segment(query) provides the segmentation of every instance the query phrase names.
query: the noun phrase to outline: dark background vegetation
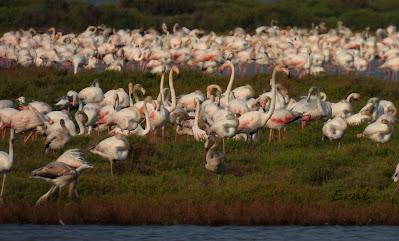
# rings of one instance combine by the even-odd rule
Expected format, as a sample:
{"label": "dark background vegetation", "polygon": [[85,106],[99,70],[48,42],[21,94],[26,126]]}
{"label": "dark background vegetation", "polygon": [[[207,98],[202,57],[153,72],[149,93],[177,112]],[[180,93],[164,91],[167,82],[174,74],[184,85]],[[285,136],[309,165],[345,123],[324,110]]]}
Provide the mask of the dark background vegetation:
{"label": "dark background vegetation", "polygon": [[159,27],[161,22],[165,21],[171,24],[177,22],[190,28],[201,28],[218,32],[224,32],[238,26],[250,30],[261,25],[268,25],[272,19],[278,20],[278,24],[284,26],[298,26],[309,27],[313,23],[326,22],[329,27],[335,26],[337,21],[341,20],[350,27],[357,29],[363,29],[368,26],[373,29],[390,24],[397,24],[399,20],[399,0],[291,0],[269,1],[241,0],[120,0],[111,1],[105,0],[0,0],[0,31],[19,28],[27,28],[31,27],[42,28],[52,26],[65,31],[81,31],[89,25],[97,25],[102,23],[117,28]]}

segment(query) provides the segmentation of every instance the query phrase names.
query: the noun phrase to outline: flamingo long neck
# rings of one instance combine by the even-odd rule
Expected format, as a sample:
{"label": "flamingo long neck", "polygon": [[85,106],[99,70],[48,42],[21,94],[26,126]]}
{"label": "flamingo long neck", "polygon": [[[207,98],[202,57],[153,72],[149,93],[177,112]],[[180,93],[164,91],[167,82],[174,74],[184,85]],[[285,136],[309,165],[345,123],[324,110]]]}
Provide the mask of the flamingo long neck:
{"label": "flamingo long neck", "polygon": [[119,98],[118,96],[115,100],[114,109],[116,112],[120,110],[120,107]]}
{"label": "flamingo long neck", "polygon": [[9,147],[9,163],[10,167],[12,166],[14,158],[13,146],[14,138],[14,129],[12,129],[10,130]]}
{"label": "flamingo long neck", "polygon": [[199,117],[200,107],[200,103],[198,98],[195,99],[196,103],[196,109],[194,122],[194,126],[199,127],[198,122],[199,124]]}
{"label": "flamingo long neck", "polygon": [[309,72],[310,70],[312,65],[312,61],[313,57],[311,53],[309,53],[308,56],[305,66],[306,67]]}
{"label": "flamingo long neck", "polygon": [[85,113],[84,112],[80,110],[78,110],[75,114],[75,119],[78,125],[79,129],[79,135],[85,134],[84,133],[84,127],[81,116]]}
{"label": "flamingo long neck", "polygon": [[146,128],[139,134],[143,136],[148,134],[150,132],[151,128],[151,123],[150,118],[147,107],[147,103],[145,100],[144,105],[144,112],[146,124]]}
{"label": "flamingo long neck", "polygon": [[276,68],[273,72],[273,76],[271,80],[270,79],[270,84],[272,88],[272,93],[271,104],[269,109],[267,113],[263,115],[262,122],[262,126],[266,125],[267,122],[271,117],[273,113],[275,108],[276,98],[276,91],[275,76]]}
{"label": "flamingo long neck", "polygon": [[160,102],[160,106],[163,106],[164,102],[164,98],[165,98],[163,89],[164,85],[164,74],[163,72],[161,76],[160,87],[160,95],[161,99]]}
{"label": "flamingo long neck", "polygon": [[362,41],[359,46],[359,54],[360,56],[358,57],[363,57],[364,55],[364,49],[363,48],[364,42]]}
{"label": "flamingo long neck", "polygon": [[79,62],[81,61],[78,61],[74,60],[73,63],[74,70],[74,74],[77,74],[78,70]]}
{"label": "flamingo long neck", "polygon": [[277,70],[278,69],[274,68],[272,74],[272,79],[275,80],[276,76]]}
{"label": "flamingo long neck", "polygon": [[[65,120],[61,119],[60,121],[60,125],[63,130],[67,133],[70,134],[69,130],[68,129],[65,124]],[[62,120],[64,121],[61,121]]]}
{"label": "flamingo long neck", "polygon": [[138,96],[136,100],[136,96],[134,96],[135,94],[134,95],[134,91],[133,89],[133,93],[129,93],[129,105],[130,107],[134,106],[133,99],[134,98],[137,104]]}
{"label": "flamingo long neck", "polygon": [[356,93],[351,93],[346,99],[347,102],[352,103],[352,101],[357,99],[359,97],[355,95],[359,95]]}
{"label": "flamingo long neck", "polygon": [[51,33],[52,31],[51,36],[51,38],[54,42],[55,38],[55,32],[56,32],[54,28],[51,28]]}
{"label": "flamingo long neck", "polygon": [[351,94],[347,96],[346,101],[350,103],[352,102],[353,94],[352,92]]}
{"label": "flamingo long neck", "polygon": [[137,92],[138,88],[134,87],[132,91],[130,92],[132,93],[129,93],[130,102],[130,106],[133,106],[133,102],[132,95],[133,97],[135,102],[138,103],[140,100],[137,94]]}
{"label": "flamingo long neck", "polygon": [[215,96],[212,94],[213,90],[219,91],[219,93],[221,93],[221,89],[219,85],[213,84],[211,85],[209,85],[207,89],[207,99],[211,100],[213,102],[215,100]]}
{"label": "flamingo long neck", "polygon": [[118,146],[115,148],[116,150],[116,154],[118,155],[122,155],[127,149],[128,151],[129,145],[129,144],[127,140],[126,139],[126,138],[116,136],[116,138],[124,142],[123,143],[123,144],[119,146]]}
{"label": "flamingo long neck", "polygon": [[229,83],[226,89],[225,93],[224,93],[228,100],[230,99],[230,94],[232,89],[235,76],[235,70],[234,65],[230,62],[229,61],[229,65],[231,69],[231,73]]}
{"label": "flamingo long neck", "polygon": [[323,109],[321,103],[321,99],[320,92],[317,88],[316,90],[316,95],[317,107],[319,111],[323,112]]}
{"label": "flamingo long neck", "polygon": [[82,101],[78,98],[78,110],[82,110],[83,109],[83,105]]}
{"label": "flamingo long neck", "polygon": [[173,72],[174,72],[173,68],[172,68],[169,74],[169,86],[171,94],[172,102],[170,107],[168,108],[169,112],[173,112],[171,111],[175,110],[176,106],[176,95],[174,87],[173,76]]}

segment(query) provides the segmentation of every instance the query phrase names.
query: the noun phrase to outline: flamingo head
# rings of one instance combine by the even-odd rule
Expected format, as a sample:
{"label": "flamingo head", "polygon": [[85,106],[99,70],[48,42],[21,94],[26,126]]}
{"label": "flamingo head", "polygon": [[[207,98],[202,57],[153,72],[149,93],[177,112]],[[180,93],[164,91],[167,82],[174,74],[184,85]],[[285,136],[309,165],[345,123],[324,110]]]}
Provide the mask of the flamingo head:
{"label": "flamingo head", "polygon": [[73,95],[72,97],[72,101],[71,105],[74,106],[78,103],[78,95]]}
{"label": "flamingo head", "polygon": [[130,82],[128,85],[128,91],[129,95],[133,93],[133,89],[134,89],[133,83]]}
{"label": "flamingo head", "polygon": [[180,75],[180,71],[178,67],[175,65],[173,65],[171,69],[171,71],[173,71],[179,76]]}
{"label": "flamingo head", "polygon": [[142,86],[141,84],[135,84],[133,88],[134,90],[138,90],[142,92],[143,95],[145,95],[146,91]]}
{"label": "flamingo head", "polygon": [[63,66],[64,68],[68,68],[73,64],[71,60],[66,60],[63,64]]}
{"label": "flamingo head", "polygon": [[282,66],[284,65],[278,65],[275,67],[278,72],[284,72],[290,79],[290,72],[288,66],[286,65]]}
{"label": "flamingo head", "polygon": [[397,118],[396,118],[390,114],[384,114],[379,118],[381,121],[381,123],[389,125],[392,125],[396,123],[397,122]]}
{"label": "flamingo head", "polygon": [[225,61],[219,68],[219,71],[222,73],[226,67],[228,67],[232,65],[233,64],[229,61]]}
{"label": "flamingo head", "polygon": [[90,164],[86,163],[84,163],[80,165],[76,170],[78,172],[79,172],[85,169],[89,169],[94,168],[94,166]]}

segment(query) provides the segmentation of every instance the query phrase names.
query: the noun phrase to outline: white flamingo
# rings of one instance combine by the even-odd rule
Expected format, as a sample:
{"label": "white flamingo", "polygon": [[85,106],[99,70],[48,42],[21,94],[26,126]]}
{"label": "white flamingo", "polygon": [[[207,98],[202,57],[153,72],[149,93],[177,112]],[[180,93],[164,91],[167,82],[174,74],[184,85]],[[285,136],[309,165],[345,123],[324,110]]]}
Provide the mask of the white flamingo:
{"label": "white flamingo", "polygon": [[14,129],[11,129],[10,131],[9,146],[9,152],[7,153],[3,151],[0,151],[0,174],[3,174],[2,185],[0,193],[0,206],[3,202],[3,195],[5,186],[6,174],[10,171],[13,164],[14,158],[13,146],[14,138]]}
{"label": "white flamingo", "polygon": [[116,134],[116,135],[103,140],[93,148],[89,151],[100,156],[105,159],[107,159],[110,163],[110,171],[112,177],[113,175],[113,163],[116,161],[123,161],[127,159],[130,145],[126,137],[120,134]]}

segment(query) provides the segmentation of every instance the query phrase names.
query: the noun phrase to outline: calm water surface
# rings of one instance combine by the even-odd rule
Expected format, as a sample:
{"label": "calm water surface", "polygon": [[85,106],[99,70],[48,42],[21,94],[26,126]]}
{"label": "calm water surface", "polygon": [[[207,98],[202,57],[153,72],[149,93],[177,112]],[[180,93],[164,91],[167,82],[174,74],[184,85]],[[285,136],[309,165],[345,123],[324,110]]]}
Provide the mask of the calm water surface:
{"label": "calm water surface", "polygon": [[356,241],[360,240],[364,241],[399,240],[399,227],[387,226],[272,226],[266,227],[226,226],[216,227],[176,225],[178,226],[108,226],[86,225],[65,226],[57,225],[0,225],[0,241],[32,241],[36,240],[45,241],[61,241],[93,240],[97,241],[128,240],[226,240],[293,240],[298,241],[311,240],[324,241],[322,240]]}

